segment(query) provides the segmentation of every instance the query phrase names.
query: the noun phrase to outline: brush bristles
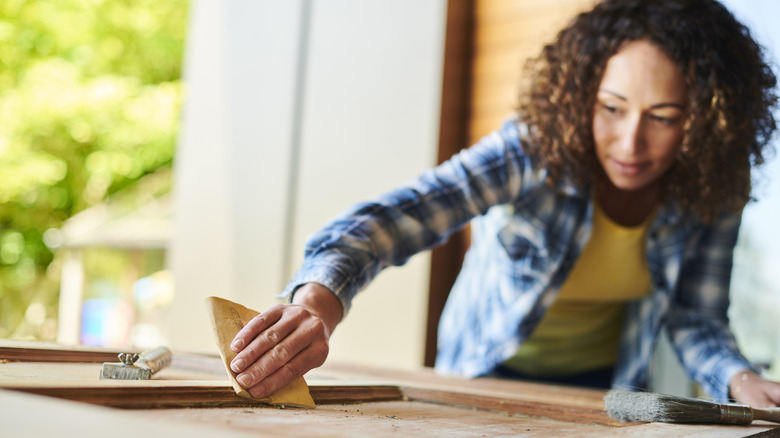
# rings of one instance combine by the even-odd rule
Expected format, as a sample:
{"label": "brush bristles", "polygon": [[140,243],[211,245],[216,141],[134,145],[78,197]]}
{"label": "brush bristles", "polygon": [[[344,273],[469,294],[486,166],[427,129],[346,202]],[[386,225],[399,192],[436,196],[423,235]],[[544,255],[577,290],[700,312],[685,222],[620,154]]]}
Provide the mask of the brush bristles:
{"label": "brush bristles", "polygon": [[697,423],[721,423],[721,408],[719,404],[703,400],[644,392],[634,392],[613,390],[608,392],[604,400],[607,413],[612,417],[623,422],[636,422]]}

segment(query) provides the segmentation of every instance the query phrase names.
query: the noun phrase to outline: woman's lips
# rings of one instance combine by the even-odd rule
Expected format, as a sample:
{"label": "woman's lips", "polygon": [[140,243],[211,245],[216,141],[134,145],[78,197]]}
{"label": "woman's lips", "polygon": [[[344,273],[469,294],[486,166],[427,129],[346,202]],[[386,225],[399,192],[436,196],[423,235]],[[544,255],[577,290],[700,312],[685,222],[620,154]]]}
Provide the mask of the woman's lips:
{"label": "woman's lips", "polygon": [[632,176],[636,175],[649,166],[649,164],[645,162],[634,162],[624,161],[613,159],[612,158],[611,162],[616,171],[627,176]]}

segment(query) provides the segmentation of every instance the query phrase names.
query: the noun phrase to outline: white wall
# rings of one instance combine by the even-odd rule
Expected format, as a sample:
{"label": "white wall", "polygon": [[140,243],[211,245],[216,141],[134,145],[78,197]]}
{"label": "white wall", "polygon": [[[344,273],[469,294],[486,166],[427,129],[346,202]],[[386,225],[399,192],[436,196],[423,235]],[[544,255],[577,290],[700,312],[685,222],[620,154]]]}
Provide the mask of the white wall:
{"label": "white wall", "polygon": [[[385,191],[434,164],[436,155],[446,1],[328,0],[316,1],[194,0],[185,72],[187,91],[182,133],[175,165],[176,230],[169,263],[176,277],[176,297],[167,328],[174,349],[215,352],[202,301],[208,295],[220,295],[261,311],[271,305],[300,262],[306,236],[349,205]],[[408,367],[423,363],[429,258],[422,254],[403,268],[387,270],[355,301],[353,310],[332,338],[330,359]]]}

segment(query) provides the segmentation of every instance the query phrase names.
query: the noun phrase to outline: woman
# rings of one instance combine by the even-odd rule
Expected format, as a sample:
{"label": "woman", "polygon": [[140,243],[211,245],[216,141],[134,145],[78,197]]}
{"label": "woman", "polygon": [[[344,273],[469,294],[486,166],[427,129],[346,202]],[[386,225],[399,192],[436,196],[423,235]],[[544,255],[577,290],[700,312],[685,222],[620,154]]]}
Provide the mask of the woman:
{"label": "woman", "polygon": [[574,19],[527,69],[518,111],[502,128],[409,184],[368,203],[359,204],[314,235],[308,243],[304,264],[284,293],[292,296],[292,304],[275,306],[248,324],[236,337],[232,348],[239,353],[231,365],[239,380],[255,396],[265,395],[324,362],[330,334],[349,308],[351,299],[386,266],[403,264],[410,256],[441,243],[469,222],[472,226],[472,243],[441,319],[437,370],[469,376],[494,375],[628,389],[646,388],[649,361],[660,330],[666,330],[686,370],[714,399],[733,399],[759,407],[780,404],[780,384],[762,379],[741,354],[728,327],[728,284],[742,209],[751,196],[750,166],[761,164],[775,127],[776,79],[746,28],[715,0],[607,0]]}

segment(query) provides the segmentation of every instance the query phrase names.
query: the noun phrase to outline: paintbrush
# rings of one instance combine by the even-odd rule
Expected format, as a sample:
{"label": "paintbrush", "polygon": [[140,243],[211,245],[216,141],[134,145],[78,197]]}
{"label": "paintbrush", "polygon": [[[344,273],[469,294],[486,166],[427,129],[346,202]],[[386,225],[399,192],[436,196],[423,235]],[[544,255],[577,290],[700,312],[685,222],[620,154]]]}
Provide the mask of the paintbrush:
{"label": "paintbrush", "polygon": [[780,408],[761,409],[737,404],[720,404],[715,402],[699,399],[645,392],[634,392],[618,390],[610,390],[604,398],[606,411],[611,417],[624,422],[642,421],[646,422],[685,423],[705,423],[746,425],[751,423],[755,420],[764,420],[780,424]]}

